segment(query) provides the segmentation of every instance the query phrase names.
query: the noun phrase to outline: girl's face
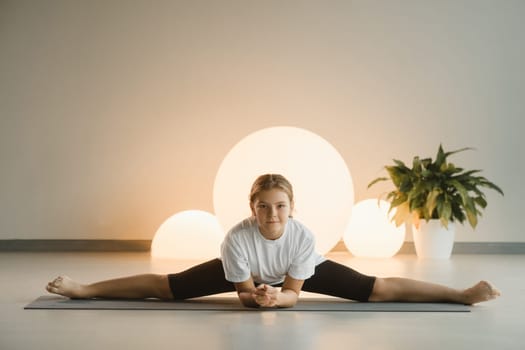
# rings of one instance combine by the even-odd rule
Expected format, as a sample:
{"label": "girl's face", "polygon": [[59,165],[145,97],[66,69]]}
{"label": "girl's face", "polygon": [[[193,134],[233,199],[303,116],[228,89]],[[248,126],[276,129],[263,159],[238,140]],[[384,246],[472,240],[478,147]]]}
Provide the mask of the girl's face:
{"label": "girl's face", "polygon": [[256,218],[260,231],[266,239],[274,240],[279,238],[284,232],[285,227],[293,209],[293,204],[286,193],[278,189],[271,189],[273,190],[261,191],[251,205],[252,213]]}

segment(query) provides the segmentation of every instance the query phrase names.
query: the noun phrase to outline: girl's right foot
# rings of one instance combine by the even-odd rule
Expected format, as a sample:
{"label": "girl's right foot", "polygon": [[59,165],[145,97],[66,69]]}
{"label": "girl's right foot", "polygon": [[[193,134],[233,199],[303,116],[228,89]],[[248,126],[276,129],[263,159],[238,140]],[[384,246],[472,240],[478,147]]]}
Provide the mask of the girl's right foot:
{"label": "girl's right foot", "polygon": [[71,298],[86,298],[84,291],[84,286],[66,276],[60,276],[47,284],[46,289],[48,292],[64,296]]}

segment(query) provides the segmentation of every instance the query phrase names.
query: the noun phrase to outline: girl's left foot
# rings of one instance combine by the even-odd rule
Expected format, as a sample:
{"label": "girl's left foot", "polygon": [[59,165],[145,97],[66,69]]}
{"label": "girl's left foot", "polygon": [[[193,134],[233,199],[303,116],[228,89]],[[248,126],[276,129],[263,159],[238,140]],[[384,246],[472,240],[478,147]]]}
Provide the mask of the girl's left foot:
{"label": "girl's left foot", "polygon": [[487,281],[481,281],[477,283],[477,284],[463,292],[465,299],[464,304],[471,305],[480,302],[491,300],[496,298],[501,295],[500,291],[498,290]]}

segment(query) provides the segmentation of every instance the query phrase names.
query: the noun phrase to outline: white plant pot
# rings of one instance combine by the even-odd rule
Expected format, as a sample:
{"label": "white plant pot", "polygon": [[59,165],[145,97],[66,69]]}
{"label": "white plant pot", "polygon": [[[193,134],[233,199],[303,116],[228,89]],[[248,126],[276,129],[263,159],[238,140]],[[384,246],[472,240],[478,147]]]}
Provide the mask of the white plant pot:
{"label": "white plant pot", "polygon": [[455,227],[454,223],[449,222],[448,229],[443,226],[439,220],[430,220],[427,222],[424,220],[420,220],[420,225],[418,229],[413,230],[414,241],[416,252],[418,258],[431,259],[449,259],[451,255],[453,247],[455,235]]}

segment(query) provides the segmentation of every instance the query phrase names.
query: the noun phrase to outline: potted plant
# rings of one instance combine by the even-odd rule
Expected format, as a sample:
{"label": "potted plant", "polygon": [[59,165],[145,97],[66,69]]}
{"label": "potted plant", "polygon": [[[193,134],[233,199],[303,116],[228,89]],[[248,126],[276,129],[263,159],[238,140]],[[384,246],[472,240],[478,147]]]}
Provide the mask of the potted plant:
{"label": "potted plant", "polygon": [[[385,166],[389,176],[376,178],[369,184],[368,188],[381,181],[391,180],[395,189],[388,193],[386,198],[390,203],[390,210],[397,209],[392,219],[397,226],[404,224],[415,226],[414,241],[418,257],[449,258],[451,253],[454,237],[454,224],[468,222],[472,228],[476,227],[481,211],[488,205],[484,193],[479,189],[483,187],[492,189],[503,195],[503,191],[497,186],[484,177],[477,175],[481,170],[471,170],[467,171],[447,161],[448,157],[456,153],[472,149],[465,148],[446,153],[440,144],[435,160],[414,156],[411,169],[400,160],[394,160],[394,165]],[[429,242],[422,241],[423,236],[429,236]]]}

